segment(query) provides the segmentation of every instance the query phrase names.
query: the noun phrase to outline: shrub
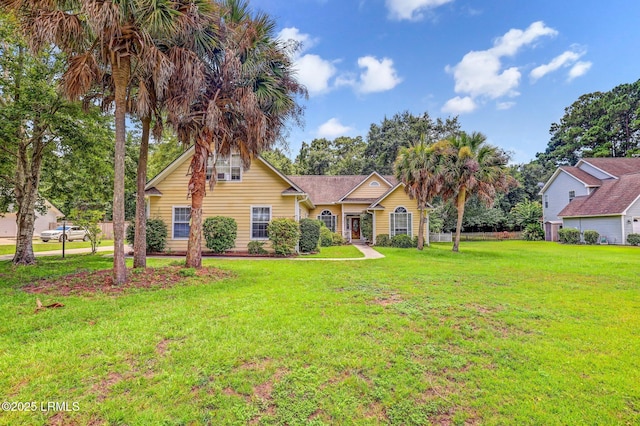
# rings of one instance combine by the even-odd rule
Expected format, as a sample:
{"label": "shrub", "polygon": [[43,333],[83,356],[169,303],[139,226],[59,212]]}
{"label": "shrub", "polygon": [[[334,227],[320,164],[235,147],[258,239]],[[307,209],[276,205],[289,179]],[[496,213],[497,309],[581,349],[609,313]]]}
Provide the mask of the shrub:
{"label": "shrub", "polygon": [[368,213],[363,213],[360,217],[360,224],[362,236],[368,241],[371,242],[373,238],[373,222],[372,215]]}
{"label": "shrub", "polygon": [[237,234],[237,225],[235,219],[229,217],[218,216],[206,218],[203,224],[203,235],[206,241],[206,247],[215,253],[222,253],[234,247]]}
{"label": "shrub", "polygon": [[376,236],[376,246],[385,247],[390,247],[391,245],[391,239],[390,239],[388,234],[380,234]]}
{"label": "shrub", "polygon": [[579,244],[580,240],[580,230],[573,228],[563,228],[558,231],[559,238],[559,242],[565,244]]}
{"label": "shrub", "polygon": [[329,230],[326,226],[322,226],[320,230],[320,245],[323,247],[328,247],[333,245],[333,234],[330,229]]}
{"label": "shrub", "polygon": [[269,253],[264,248],[265,241],[250,241],[247,246],[249,255],[250,254],[260,254],[260,255]]}
{"label": "shrub", "polygon": [[412,238],[408,235],[404,234],[398,234],[400,235],[396,235],[391,238],[391,245],[392,247],[401,248],[409,248],[413,247],[413,242]]}
{"label": "shrub", "polygon": [[300,240],[299,244],[301,252],[306,253],[317,251],[320,241],[320,231],[322,226],[322,222],[318,220],[310,219],[307,218],[300,221]]}
{"label": "shrub", "polygon": [[594,230],[585,230],[583,235],[584,237],[585,243],[588,244],[592,245],[594,244],[598,244],[599,240],[599,236],[600,236],[598,232]]}
{"label": "shrub", "polygon": [[82,227],[87,231],[85,239],[88,239],[91,243],[91,253],[95,254],[97,250],[97,246],[101,240],[99,236],[102,232],[99,223],[104,217],[105,213],[99,210],[87,210],[73,209],[70,215],[75,225]]}
{"label": "shrub", "polygon": [[289,255],[293,253],[300,238],[300,230],[299,225],[295,220],[286,218],[272,220],[268,225],[267,232],[275,253],[279,255]]}
{"label": "shrub", "polygon": [[[412,247],[417,248],[418,244],[418,237],[417,235],[413,237],[412,242]],[[424,243],[426,246],[426,237],[425,235]]]}
{"label": "shrub", "polygon": [[332,232],[331,234],[332,240],[332,245],[336,246],[343,245],[345,242],[344,238],[340,234],[336,232]]}
{"label": "shrub", "polygon": [[544,231],[540,223],[530,223],[525,226],[522,236],[524,240],[531,241],[540,241],[544,240]]}
{"label": "shrub", "polygon": [[627,235],[627,242],[629,245],[633,245],[635,246],[640,245],[640,234],[632,234],[634,233]]}
{"label": "shrub", "polygon": [[[159,219],[147,219],[146,224],[146,253],[160,252],[164,251],[168,233],[167,227],[163,220]],[[135,224],[133,221],[126,230],[126,239],[129,245],[133,246],[135,235]]]}

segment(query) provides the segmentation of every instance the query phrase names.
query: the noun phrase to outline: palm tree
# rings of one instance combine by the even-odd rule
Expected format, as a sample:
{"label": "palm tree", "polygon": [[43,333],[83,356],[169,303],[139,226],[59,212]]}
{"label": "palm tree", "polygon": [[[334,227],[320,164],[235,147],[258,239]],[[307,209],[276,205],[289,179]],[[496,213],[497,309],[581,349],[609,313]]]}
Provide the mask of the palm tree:
{"label": "palm tree", "polygon": [[63,0],[1,0],[2,5],[19,13],[23,27],[30,36],[31,47],[35,50],[45,44],[54,44],[70,56],[69,63],[63,77],[63,90],[70,99],[77,99],[96,86],[104,87],[107,80],[113,88],[112,94],[115,107],[115,133],[113,222],[114,226],[114,283],[119,284],[126,282],[126,272],[124,246],[124,169],[127,102],[135,70],[142,69],[154,75],[158,90],[165,88],[173,70],[163,53],[157,47],[156,40],[175,31],[181,19],[199,8],[208,9],[206,1],[197,5],[195,1],[175,2],[164,0],[149,0],[113,2],[98,2],[86,0],[71,3]]}
{"label": "palm tree", "polygon": [[[186,261],[186,267],[201,267],[202,211],[203,200],[206,193],[206,165],[211,154],[226,156],[233,151],[239,154],[245,168],[249,167],[252,159],[263,150],[271,146],[281,133],[288,119],[298,117],[301,111],[295,100],[295,95],[307,93],[293,77],[292,63],[286,47],[274,37],[275,25],[272,19],[262,13],[252,17],[246,2],[235,0],[227,0],[223,5],[223,11],[219,25],[220,44],[217,48],[208,50],[202,60],[206,64],[200,86],[189,83],[189,87],[183,88],[178,80],[172,87],[175,92],[176,106],[169,109],[168,120],[177,130],[179,139],[186,144],[194,143],[194,154],[191,161],[188,191],[191,201],[191,222]],[[200,96],[185,109],[182,94],[186,91],[200,92]],[[217,174],[214,169],[210,182],[210,190],[214,189]]]}
{"label": "palm tree", "polygon": [[506,153],[498,148],[486,143],[486,137],[478,132],[474,132],[470,135],[463,132],[456,137],[436,143],[433,147],[440,169],[438,175],[438,180],[442,186],[440,194],[444,201],[454,200],[457,210],[457,221],[455,241],[453,247],[453,252],[458,252],[465,205],[470,196],[474,195],[482,202],[489,206],[493,204],[497,192],[505,191],[517,185],[516,181],[508,174],[505,167],[508,161],[508,157]]}
{"label": "palm tree", "polygon": [[433,149],[425,143],[425,136],[422,135],[420,141],[412,146],[401,148],[397,159],[394,165],[395,175],[405,186],[405,191],[411,199],[416,199],[418,209],[420,213],[418,237],[418,250],[423,250],[424,244],[425,212],[429,206],[429,202],[437,195],[442,186],[437,178],[439,174],[438,165],[433,154]]}

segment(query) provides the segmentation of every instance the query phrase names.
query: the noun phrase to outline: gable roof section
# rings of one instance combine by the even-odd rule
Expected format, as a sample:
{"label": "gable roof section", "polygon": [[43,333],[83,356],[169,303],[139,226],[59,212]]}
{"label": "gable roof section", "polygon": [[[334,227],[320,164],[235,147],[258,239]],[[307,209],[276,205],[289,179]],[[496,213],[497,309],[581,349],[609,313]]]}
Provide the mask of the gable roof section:
{"label": "gable roof section", "polygon": [[360,183],[366,176],[356,175],[330,176],[314,175],[299,175],[297,176],[289,176],[289,179],[293,181],[309,195],[314,204],[334,204],[353,188]]}
{"label": "gable roof section", "polygon": [[374,171],[367,176],[347,193],[343,195],[340,201],[342,201],[346,199],[359,188],[370,178],[374,176],[377,176],[387,184],[387,185],[391,187],[394,185],[386,179],[381,175]]}
{"label": "gable roof section", "polygon": [[587,187],[597,187],[601,185],[602,181],[596,178],[583,170],[576,167],[566,166],[559,166],[553,174],[541,189],[538,195],[542,195],[559,175],[564,172],[581,183]]}
{"label": "gable roof section", "polygon": [[[192,146],[186,150],[176,159],[146,184],[145,190],[155,189],[159,192],[155,187],[157,185],[169,176],[182,164],[193,155],[194,147]],[[255,158],[260,161],[288,184],[291,185],[289,189],[285,190],[286,193],[291,194],[296,192],[300,195],[305,195],[305,192],[300,187],[263,158],[259,156]]]}
{"label": "gable roof section", "polygon": [[578,161],[576,168],[582,163],[586,163],[612,176],[618,178],[625,174],[636,173],[640,172],[640,158],[638,157],[631,158],[621,157],[617,157],[613,158],[584,158]]}
{"label": "gable roof section", "polygon": [[622,215],[640,196],[640,173],[624,174],[618,179],[606,180],[602,182],[602,186],[595,190],[592,194],[585,196],[577,197],[566,206],[558,215],[560,217],[578,217]]}

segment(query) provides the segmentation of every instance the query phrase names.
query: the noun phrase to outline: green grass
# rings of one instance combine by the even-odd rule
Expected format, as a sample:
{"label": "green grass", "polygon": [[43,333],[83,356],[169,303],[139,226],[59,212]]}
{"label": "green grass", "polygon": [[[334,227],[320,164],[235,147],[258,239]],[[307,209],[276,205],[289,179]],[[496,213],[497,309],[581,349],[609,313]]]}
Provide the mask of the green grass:
{"label": "green grass", "polygon": [[[34,252],[42,252],[47,251],[62,250],[62,242],[35,242],[34,240],[33,247]],[[91,246],[90,242],[79,241],[65,242],[65,249],[90,248]],[[0,246],[0,255],[15,254],[15,245],[4,244]],[[103,240],[98,247],[110,246],[113,245],[113,240]]]}
{"label": "green grass", "polygon": [[344,245],[340,246],[322,247],[319,253],[310,255],[302,255],[303,258],[358,258],[365,257],[357,248],[352,245]]}
{"label": "green grass", "polygon": [[[239,261],[207,259],[203,263],[233,272],[231,278],[211,283],[199,282],[197,277],[185,277],[185,282],[170,289],[129,291],[122,295],[40,296],[43,303],[62,302],[66,307],[34,314],[36,296],[20,291],[20,286],[39,277],[56,276],[78,270],[109,268],[111,259],[96,256],[71,256],[66,259],[40,259],[38,268],[11,267],[8,261],[0,264],[0,401],[78,401],[78,412],[0,413],[0,424],[90,423],[139,425],[156,424],[429,424],[639,424],[640,419],[640,249],[630,247],[569,246],[512,241],[463,243],[459,254],[452,253],[448,244],[423,250],[382,248],[385,259],[361,261],[303,262],[288,260]],[[148,261],[157,266],[172,263],[168,258]]]}

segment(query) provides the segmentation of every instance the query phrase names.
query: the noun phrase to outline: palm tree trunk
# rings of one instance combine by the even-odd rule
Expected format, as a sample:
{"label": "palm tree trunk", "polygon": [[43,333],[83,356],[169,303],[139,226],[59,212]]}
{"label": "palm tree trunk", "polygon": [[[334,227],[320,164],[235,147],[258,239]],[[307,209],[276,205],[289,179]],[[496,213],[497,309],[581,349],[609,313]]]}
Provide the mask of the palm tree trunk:
{"label": "palm tree trunk", "polygon": [[424,246],[424,209],[420,208],[419,211],[419,227],[418,238],[417,249],[419,250],[423,250]]}
{"label": "palm tree trunk", "polygon": [[142,132],[137,172],[137,183],[135,231],[134,242],[134,255],[133,268],[146,268],[146,206],[144,193],[145,191],[148,154],[150,132],[151,116],[142,118]]}
{"label": "palm tree trunk", "polygon": [[463,220],[466,197],[466,189],[461,189],[457,196],[456,205],[458,214],[457,217],[456,233],[455,240],[452,251],[457,252],[459,251],[459,247],[462,225]]}
{"label": "palm tree trunk", "polygon": [[202,264],[202,209],[203,201],[206,189],[206,166],[209,153],[205,146],[206,142],[198,139],[195,144],[194,155],[191,162],[191,167],[192,175],[189,183],[191,200],[192,200],[190,222],[190,229],[186,259],[185,263],[186,267],[200,268]]}
{"label": "palm tree trunk", "polygon": [[115,125],[116,133],[114,163],[114,187],[113,210],[114,244],[114,263],[113,276],[114,284],[118,285],[126,282],[127,274],[125,260],[124,239],[125,205],[124,201],[125,189],[125,178],[126,108],[127,89],[130,77],[130,58],[126,56],[118,57],[114,54],[111,60],[111,64],[115,89]]}

